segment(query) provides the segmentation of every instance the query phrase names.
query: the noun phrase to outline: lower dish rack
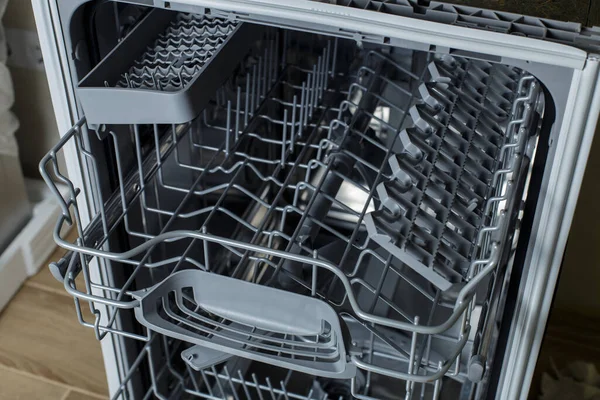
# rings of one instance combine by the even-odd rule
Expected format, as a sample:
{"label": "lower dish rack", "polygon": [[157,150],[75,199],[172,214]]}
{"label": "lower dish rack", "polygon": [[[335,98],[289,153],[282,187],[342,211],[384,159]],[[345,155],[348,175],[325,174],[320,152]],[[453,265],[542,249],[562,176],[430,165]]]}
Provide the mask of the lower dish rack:
{"label": "lower dish rack", "polygon": [[[407,399],[416,389],[438,395],[443,379],[467,380],[470,359],[476,354],[481,341],[474,328],[479,322],[474,311],[502,271],[501,261],[511,246],[529,163],[528,144],[536,131],[535,111],[541,94],[536,79],[517,68],[446,55],[359,48],[352,42],[315,36],[308,47],[301,36],[286,32],[272,41],[283,44],[282,52],[259,51],[260,57],[247,57],[196,120],[177,125],[130,125],[127,135],[107,125],[108,138],[98,137],[114,148],[117,183],[115,193],[95,205],[97,212],[85,230],[80,216],[81,191],[102,199],[95,155],[85,145],[91,136],[84,117],[41,162],[41,174],[53,190],[55,176],[71,188],[70,198],[61,201],[63,213],[56,230],[57,243],[71,252],[51,269],[75,298],[81,322],[95,329],[98,339],[109,333],[150,342],[159,334],[217,352],[213,359],[222,364],[231,354],[316,376],[350,379],[352,396],[365,397],[374,375],[404,381]],[[85,185],[78,189],[58,168],[57,155],[68,145],[76,146]],[[92,280],[89,273],[96,263],[109,270],[129,271],[122,284]],[[145,335],[119,328],[119,314],[133,309]],[[80,238],[71,244],[59,236],[61,225],[76,224]],[[80,301],[88,302],[96,320],[84,322]],[[85,279],[83,287],[74,280],[81,273]],[[97,307],[100,303],[110,311],[103,315]]]}
{"label": "lower dish rack", "polygon": [[[343,400],[351,397],[352,389],[349,382],[337,380],[328,380],[288,370],[273,368],[266,369],[262,366],[252,365],[240,358],[233,359],[225,363],[196,370],[185,364],[179,365],[169,362],[160,365],[156,360],[156,354],[161,350],[156,336],[143,346],[143,350],[135,361],[135,365],[140,365],[145,360],[155,373],[151,374],[151,383],[153,388],[161,388],[165,386],[165,381],[174,381],[167,390],[151,389],[144,393],[139,393],[136,398],[148,399],[154,396],[160,398],[198,398],[215,400],[240,399],[275,399],[280,398],[298,400]],[[131,373],[126,376],[125,381],[114,397],[123,395],[128,383],[136,377]],[[166,344],[162,349],[169,349]]]}

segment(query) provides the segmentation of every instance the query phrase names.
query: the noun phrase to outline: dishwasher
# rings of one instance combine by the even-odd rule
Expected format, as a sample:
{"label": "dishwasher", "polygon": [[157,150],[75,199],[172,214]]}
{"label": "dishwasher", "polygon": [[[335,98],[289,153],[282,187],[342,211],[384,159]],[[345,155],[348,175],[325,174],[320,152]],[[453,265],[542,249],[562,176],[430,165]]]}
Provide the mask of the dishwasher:
{"label": "dishwasher", "polygon": [[[61,139],[40,163],[40,172],[62,206],[53,239],[68,252],[49,269],[74,299],[78,321],[93,330],[102,347],[110,394],[113,399],[486,399],[514,399],[527,397],[600,107],[598,84],[600,28],[434,1],[408,0],[33,0],[33,5]],[[77,236],[71,242],[60,233],[63,226],[73,226]]]}

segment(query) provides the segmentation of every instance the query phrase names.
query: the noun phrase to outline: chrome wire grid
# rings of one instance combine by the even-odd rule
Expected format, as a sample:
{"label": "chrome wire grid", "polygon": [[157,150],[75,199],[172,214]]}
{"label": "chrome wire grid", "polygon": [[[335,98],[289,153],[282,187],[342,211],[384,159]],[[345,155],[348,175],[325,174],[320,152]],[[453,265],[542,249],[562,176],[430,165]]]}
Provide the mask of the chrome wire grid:
{"label": "chrome wire grid", "polygon": [[[145,341],[154,339],[151,325],[145,336],[119,329],[117,314],[139,306],[140,284],[151,287],[181,269],[198,269],[326,300],[346,320],[351,338],[350,359],[368,383],[353,381],[354,396],[368,396],[371,378],[379,375],[406,380],[406,397],[432,388],[436,398],[444,375],[463,376],[462,353],[467,352],[475,292],[487,285],[497,266],[510,227],[509,210],[530,128],[531,110],[539,92],[534,78],[514,68],[456,57],[415,54],[402,58],[364,49],[355,63],[340,59],[350,52],[348,43],[336,40],[322,43],[315,60],[293,47],[276,57],[268,45],[256,64],[229,80],[197,121],[173,127],[132,125],[135,160],[128,175],[121,159],[126,139],[112,131],[120,188],[100,208],[91,225],[101,234],[79,228],[79,238],[74,245],[58,238],[58,244],[74,252],[64,277],[66,289],[78,300],[86,300],[97,318],[86,325],[94,327],[99,338],[110,332]],[[70,141],[82,156],[81,165],[92,166],[91,184],[82,189],[97,194],[93,167],[97,161],[85,148],[82,136],[86,134],[84,119],[68,133],[41,165],[48,183],[52,172],[72,188],[71,198],[63,204],[63,214],[58,226],[71,221],[71,211],[79,223],[77,190],[57,168],[56,154]],[[430,251],[430,256],[413,266],[389,244],[369,228],[368,219],[383,213],[407,218],[411,206],[413,223],[403,239]],[[126,282],[118,286],[90,280],[89,267],[97,260],[107,268],[134,267]],[[124,253],[111,252],[110,238],[117,228],[125,230],[131,246]],[[453,284],[451,290],[418,270],[422,265]],[[418,198],[407,197],[407,176],[416,186]],[[80,267],[84,275],[85,289],[78,289],[74,279]],[[432,210],[443,229],[433,236]],[[249,341],[244,344],[248,354],[259,350]],[[96,302],[107,306],[107,316],[97,311]],[[442,264],[434,264],[438,253],[446,257]],[[456,219],[471,212],[469,221]]]}
{"label": "chrome wire grid", "polygon": [[[350,398],[352,390],[350,384],[343,381],[330,381],[288,370],[273,368],[266,371],[254,367],[242,359],[235,359],[196,371],[187,364],[178,362],[178,353],[182,351],[180,342],[172,343],[156,334],[143,348],[125,375],[122,383],[113,398],[126,399],[149,399],[194,398],[227,400],[231,399],[242,400],[288,399],[301,400],[341,400]],[[139,377],[144,367],[150,370],[150,388],[145,392],[132,395],[128,390],[129,383]]]}
{"label": "chrome wire grid", "polygon": [[200,72],[207,61],[216,53],[226,40],[235,30],[237,23],[220,18],[211,18],[194,14],[177,13],[175,18],[167,28],[131,67],[128,72],[124,72],[116,87],[168,91],[182,90]]}

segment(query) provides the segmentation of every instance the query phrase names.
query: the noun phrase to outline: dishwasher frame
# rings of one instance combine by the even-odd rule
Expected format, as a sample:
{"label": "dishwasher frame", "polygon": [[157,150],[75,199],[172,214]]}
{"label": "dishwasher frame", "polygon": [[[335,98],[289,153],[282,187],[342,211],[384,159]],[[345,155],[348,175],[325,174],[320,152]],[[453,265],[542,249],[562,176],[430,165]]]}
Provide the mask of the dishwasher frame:
{"label": "dishwasher frame", "polygon": [[[367,21],[362,10],[348,9],[341,13],[340,7],[304,0],[287,0],[275,5],[268,1],[246,0],[228,1],[206,0],[180,0],[177,5],[184,8],[208,7],[227,8],[229,13],[253,13],[295,21],[300,24],[317,21],[321,24],[350,30],[360,35],[355,39],[360,40],[367,34],[385,34],[396,42],[404,40],[411,46],[435,46],[438,52],[441,48],[458,48],[476,56],[486,53],[491,45],[496,55],[504,62],[527,69],[547,85],[556,105],[556,119],[550,135],[547,160],[524,263],[512,320],[502,322],[511,326],[495,394],[497,398],[523,398],[527,396],[546,324],[571,223],[600,109],[600,91],[597,86],[599,74],[600,57],[570,46],[521,37],[396,16],[382,16],[382,20],[396,22],[394,26]],[[75,94],[75,77],[70,49],[69,35],[65,33],[65,21],[61,21],[61,6],[74,7],[84,1],[32,0],[53,103],[60,132],[67,132],[81,117]],[[104,357],[110,393],[115,393],[126,370],[122,339],[108,334],[101,343]],[[74,147],[66,151],[67,169],[72,180],[79,185],[82,179],[79,175]],[[164,1],[154,1],[156,6],[166,7]],[[82,210],[82,214],[90,216],[92,210]]]}

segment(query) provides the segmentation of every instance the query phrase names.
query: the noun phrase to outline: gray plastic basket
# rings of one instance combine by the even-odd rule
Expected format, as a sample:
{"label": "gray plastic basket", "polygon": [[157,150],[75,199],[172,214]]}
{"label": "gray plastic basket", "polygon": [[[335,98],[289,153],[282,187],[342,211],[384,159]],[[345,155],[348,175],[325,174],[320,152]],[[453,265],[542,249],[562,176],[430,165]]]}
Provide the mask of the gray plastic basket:
{"label": "gray plastic basket", "polygon": [[156,9],[148,14],[143,21],[79,83],[78,94],[88,122],[94,125],[105,124],[158,123],[184,123],[196,118],[215,92],[230,75],[234,69],[248,53],[254,40],[258,38],[263,28],[250,24],[232,22],[225,19],[178,13]]}

